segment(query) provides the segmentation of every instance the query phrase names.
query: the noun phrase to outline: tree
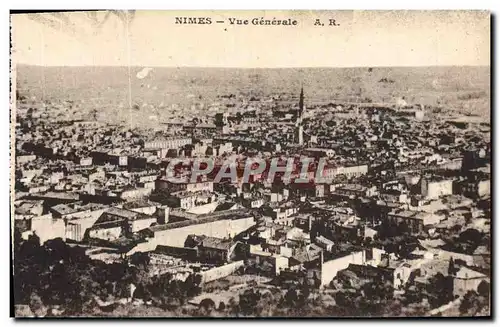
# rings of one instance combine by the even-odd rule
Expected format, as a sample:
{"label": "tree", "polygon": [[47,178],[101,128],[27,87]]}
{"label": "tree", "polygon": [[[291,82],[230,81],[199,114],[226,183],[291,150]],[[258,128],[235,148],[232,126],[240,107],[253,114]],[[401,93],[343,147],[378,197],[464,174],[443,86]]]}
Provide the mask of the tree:
{"label": "tree", "polygon": [[197,274],[190,274],[186,279],[184,283],[184,289],[186,290],[186,294],[189,298],[190,297],[198,295],[201,291],[201,286],[200,288],[202,278],[201,275]]}
{"label": "tree", "polygon": [[20,228],[15,227],[14,229],[13,238],[14,255],[14,259],[18,252],[23,240],[22,239],[22,235],[19,229]]}
{"label": "tree", "polygon": [[489,299],[488,299],[474,291],[468,291],[465,295],[460,305],[459,309],[461,314],[469,316],[477,316],[480,312],[484,311],[489,312]]}
{"label": "tree", "polygon": [[259,291],[255,291],[251,289],[252,290],[247,290],[242,294],[240,294],[239,299],[239,310],[242,314],[247,315],[251,315],[255,313],[257,305],[260,299],[260,295]]}
{"label": "tree", "polygon": [[454,265],[454,261],[452,257],[451,256],[449,260],[448,275],[450,276],[454,276],[457,271]]}
{"label": "tree", "polygon": [[[202,300],[199,305],[202,310],[207,314],[211,314],[209,313],[214,310],[216,305],[215,306],[215,302],[212,299],[208,298],[206,298]],[[223,303],[222,301],[221,303]]]}
{"label": "tree", "polygon": [[296,290],[292,288],[287,291],[284,297],[284,300],[287,306],[290,307],[296,307],[298,302],[298,295]]}
{"label": "tree", "polygon": [[475,229],[470,228],[465,231],[461,233],[460,234],[458,240],[460,242],[472,244],[477,246],[481,242],[483,235],[481,232],[476,229]]}
{"label": "tree", "polygon": [[48,255],[48,259],[50,263],[60,262],[61,260],[67,262],[71,256],[71,250],[64,241],[60,237],[55,239],[49,240],[45,242],[44,246]]}
{"label": "tree", "polygon": [[135,266],[139,267],[142,269],[146,269],[148,266],[150,262],[150,258],[148,254],[146,253],[140,252],[136,252],[130,256],[130,263]]}
{"label": "tree", "polygon": [[40,297],[37,293],[32,293],[30,297],[29,306],[32,312],[38,317],[44,317],[47,313],[47,309],[43,303]]}
{"label": "tree", "polygon": [[442,273],[438,273],[432,277],[428,286],[427,290],[431,296],[429,300],[433,307],[437,307],[443,305],[447,303],[453,299],[453,281],[450,276],[446,277]]}
{"label": "tree", "polygon": [[491,287],[489,283],[483,280],[478,286],[478,294],[487,298],[491,297],[490,296]]}

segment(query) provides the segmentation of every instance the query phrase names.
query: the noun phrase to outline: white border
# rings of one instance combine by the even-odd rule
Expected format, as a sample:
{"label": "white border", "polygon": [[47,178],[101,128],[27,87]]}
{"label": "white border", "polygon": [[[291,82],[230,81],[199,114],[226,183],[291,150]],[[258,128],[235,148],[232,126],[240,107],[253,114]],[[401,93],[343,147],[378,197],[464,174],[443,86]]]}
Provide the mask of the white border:
{"label": "white border", "polygon": [[[464,0],[448,1],[430,0],[408,1],[393,1],[381,0],[377,1],[361,0],[354,0],[339,2],[323,1],[319,0],[297,1],[292,0],[283,2],[266,0],[241,1],[215,0],[210,1],[196,0],[185,0],[174,3],[162,3],[159,5],[158,1],[150,0],[142,0],[138,2],[124,0],[119,2],[95,0],[77,1],[68,2],[49,0],[43,2],[43,9],[59,9],[63,8],[70,9],[145,9],[237,9],[245,10],[252,9],[264,9],[268,10],[277,9],[327,9],[331,10],[354,9],[375,9],[379,10],[388,9],[418,9],[423,10],[430,9],[434,10],[439,9],[491,9],[495,8],[496,0],[480,0],[470,1]],[[40,4],[35,1],[20,0],[16,1],[6,1],[12,9],[26,9],[41,8]]]}
{"label": "white border", "polygon": [[[5,106],[3,110],[4,115],[0,121],[0,130],[2,141],[0,181],[0,207],[4,226],[2,232],[5,239],[1,247],[0,256],[2,266],[0,279],[5,286],[1,300],[2,316],[2,326],[13,324],[14,320],[8,318],[10,309],[9,276],[10,272],[8,268],[10,235],[9,224],[9,194],[7,186],[9,182],[9,110],[7,110],[9,104],[8,81],[9,70],[7,66],[9,46],[9,20],[8,9],[31,9],[35,8],[52,9],[193,9],[326,9],[419,9],[423,10],[440,9],[474,9],[491,10],[496,16],[494,30],[498,22],[500,10],[500,2],[493,0],[463,0],[445,1],[429,0],[405,1],[386,1],[352,0],[340,2],[315,0],[299,1],[290,0],[281,2],[266,0],[230,1],[221,1],[185,0],[167,4],[158,1],[144,0],[134,2],[124,0],[117,2],[98,0],[74,1],[61,1],[47,0],[42,2],[34,1],[9,0],[2,3],[1,25],[4,29],[0,35],[2,39],[1,45],[5,48],[1,52],[4,57],[2,69],[3,82],[2,89],[2,102]],[[279,323],[278,321],[264,320],[251,323],[259,326]],[[183,323],[180,321],[158,321],[158,323],[173,325]],[[493,125],[498,129],[500,116],[496,113]],[[348,321],[323,321],[329,324],[344,324]],[[494,223],[495,228],[494,235],[498,237],[498,227],[500,223],[498,221]],[[205,324],[210,322],[206,321],[183,322],[190,324]],[[499,144],[498,133],[494,133],[493,137],[495,145]],[[500,199],[497,191],[493,200],[498,205]],[[57,323],[68,326],[73,322],[66,320]],[[372,323],[380,326],[390,321],[377,321]],[[495,163],[499,163],[498,152],[495,148]],[[494,312],[498,313],[498,298],[496,298]],[[423,321],[429,325],[438,324],[438,321]],[[497,251],[493,251],[494,261],[498,261]],[[219,322],[238,323],[240,321],[228,320]],[[499,281],[494,281],[495,291],[498,289]],[[93,324],[104,325],[105,321],[97,321]],[[495,174],[494,183],[500,179],[499,175]],[[414,324],[420,321],[408,321],[407,324]],[[363,324],[365,321],[348,323]],[[116,325],[122,321],[111,321]],[[497,69],[492,73],[497,77]],[[447,321],[447,323],[455,324],[455,321]],[[497,92],[498,84],[493,91]],[[399,320],[392,323],[400,323]],[[497,47],[495,43],[495,54]],[[295,321],[299,323],[305,322]]]}

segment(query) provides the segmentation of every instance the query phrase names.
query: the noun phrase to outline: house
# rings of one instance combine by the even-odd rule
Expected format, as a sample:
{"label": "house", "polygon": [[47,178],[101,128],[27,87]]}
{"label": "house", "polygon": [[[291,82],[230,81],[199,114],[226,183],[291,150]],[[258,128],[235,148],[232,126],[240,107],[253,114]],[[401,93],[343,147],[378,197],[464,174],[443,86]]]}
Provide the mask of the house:
{"label": "house", "polygon": [[171,208],[181,208],[187,210],[200,206],[211,203],[216,203],[216,198],[215,194],[210,192],[205,191],[191,192],[181,191],[179,192],[171,193],[169,197],[165,200]]}
{"label": "house", "polygon": [[192,139],[190,138],[169,138],[171,139],[155,140],[147,142],[144,143],[144,148],[147,149],[177,149],[185,145],[192,144]]}
{"label": "house", "polygon": [[66,238],[75,241],[82,241],[87,230],[92,227],[97,220],[108,207],[107,205],[95,203],[89,203],[85,204],[80,201],[67,204],[61,204],[51,207],[50,210],[52,212],[54,217],[58,217],[64,219],[66,222]]}
{"label": "house", "polygon": [[351,166],[342,166],[336,167],[336,170],[335,175],[344,175],[348,177],[348,178],[353,177],[364,175],[368,173],[368,166],[366,165],[353,165]]}
{"label": "house", "polygon": [[433,179],[426,177],[422,177],[420,181],[420,194],[425,197],[429,199],[436,199],[442,196],[449,195],[453,194],[453,185],[454,183],[453,179]]}
{"label": "house", "polygon": [[[272,276],[278,276],[281,272],[289,267],[289,258],[279,254],[275,254],[263,251],[253,250],[251,253],[251,258],[255,261],[256,265],[260,268],[260,270],[265,272],[268,271],[270,272]],[[271,268],[266,270],[267,267]]]}
{"label": "house", "polygon": [[22,200],[20,201],[15,201],[15,216],[18,217],[29,217],[34,215],[36,216],[41,215],[43,214],[44,206],[43,208],[44,201],[38,200]]}
{"label": "house", "polygon": [[242,200],[242,205],[247,208],[259,208],[264,205],[264,199],[259,197],[260,198],[250,197],[249,197]]}
{"label": "house", "polygon": [[321,281],[320,286],[327,286],[337,275],[339,271],[347,268],[350,264],[365,265],[378,266],[381,262],[382,256],[386,251],[376,248],[367,249],[352,251],[347,251],[343,253],[336,253],[333,257],[330,255],[331,258],[327,258],[321,263],[320,274]]}
{"label": "house", "polygon": [[44,243],[48,240],[59,238],[66,239],[66,233],[65,222],[62,218],[54,218],[50,212],[49,214],[31,217],[31,218],[24,219],[25,225],[23,236],[23,238],[36,233],[40,240],[40,244]]}
{"label": "house", "polygon": [[310,242],[310,237],[309,233],[306,233],[301,229],[297,227],[292,227],[291,229],[286,232],[286,240],[289,240],[297,242],[303,245],[311,243]]}
{"label": "house", "polygon": [[489,195],[491,191],[490,181],[492,181],[489,179],[479,179],[481,180],[465,181],[461,184],[461,189],[463,194],[472,198],[482,197],[486,195]]}
{"label": "house", "polygon": [[339,271],[336,277],[337,281],[342,281],[343,285],[348,284],[351,286],[359,285],[365,282],[372,282],[381,283],[390,282],[392,286],[394,283],[394,269],[376,266],[367,265],[359,264],[354,264],[350,263],[347,268]]}
{"label": "house", "polygon": [[169,207],[161,204],[146,200],[139,200],[127,202],[122,205],[123,209],[129,210],[148,215],[153,216],[151,215],[156,215],[158,219],[158,224],[163,224],[169,221],[169,217],[170,209]]}
{"label": "house", "polygon": [[331,217],[327,223],[331,230],[335,239],[342,240],[354,240],[360,237],[364,237],[364,226],[362,226],[360,222],[360,218],[353,215],[345,214],[341,213],[337,213],[332,217]]}
{"label": "house", "polygon": [[314,244],[311,244],[306,246],[301,249],[297,249],[292,257],[289,258],[289,265],[292,270],[296,270],[301,269],[301,267],[313,264],[315,262],[322,262],[322,255],[323,249],[318,246]]}
{"label": "house", "polygon": [[198,249],[198,257],[201,262],[218,263],[226,263],[231,261],[234,257],[234,251],[238,243],[226,238],[220,238],[207,236],[203,235],[199,236],[195,235],[188,235],[185,242],[185,247],[190,247]]}
{"label": "house", "polygon": [[412,234],[420,233],[424,230],[424,226],[431,226],[436,224],[440,222],[441,217],[435,214],[424,212],[420,212],[408,210],[400,209],[396,209],[388,213],[386,222],[392,225],[405,225],[408,229],[408,231]]}
{"label": "house", "polygon": [[89,238],[97,238],[111,241],[118,238],[123,235],[127,235],[149,227],[157,223],[157,217],[146,215],[142,213],[116,207],[112,207],[104,211],[94,224],[89,230]]}
{"label": "house", "polygon": [[[179,247],[183,247],[186,239],[190,234],[199,235],[204,235],[219,238],[224,238],[233,237],[247,230],[256,224],[255,219],[246,209],[236,209],[197,215],[184,213],[182,216],[188,218],[184,220],[150,227],[140,232],[148,238],[150,242],[156,245],[165,245]],[[171,221],[176,216],[181,216],[181,213],[170,212]]]}
{"label": "house", "polygon": [[263,206],[263,212],[268,215],[272,217],[276,224],[288,226],[293,226],[294,216],[299,212],[299,207],[296,203],[292,202],[285,202],[280,204],[274,203],[267,205]]}
{"label": "house", "polygon": [[161,178],[155,181],[155,189],[160,190],[167,190],[172,193],[181,191],[190,192],[203,192],[201,191],[213,192],[214,183],[210,181],[197,182],[193,183],[177,183],[170,181],[166,178]]}
{"label": "house", "polygon": [[485,275],[481,273],[466,267],[462,267],[453,275],[453,291],[454,295],[462,296],[466,294],[468,290],[477,291],[480,283],[484,281],[489,282],[489,278]]}
{"label": "house", "polygon": [[335,244],[334,242],[330,240],[325,237],[320,235],[321,236],[316,237],[314,243],[316,244],[325,250],[329,252],[333,250],[332,249]]}
{"label": "house", "polygon": [[303,151],[305,155],[313,157],[317,159],[322,158],[328,157],[332,157],[335,155],[335,151],[333,149],[319,148],[308,148]]}
{"label": "house", "polygon": [[344,199],[352,199],[362,197],[370,197],[377,194],[376,187],[367,187],[362,185],[356,184],[344,184],[346,185],[337,186],[330,189],[330,192],[334,197]]}

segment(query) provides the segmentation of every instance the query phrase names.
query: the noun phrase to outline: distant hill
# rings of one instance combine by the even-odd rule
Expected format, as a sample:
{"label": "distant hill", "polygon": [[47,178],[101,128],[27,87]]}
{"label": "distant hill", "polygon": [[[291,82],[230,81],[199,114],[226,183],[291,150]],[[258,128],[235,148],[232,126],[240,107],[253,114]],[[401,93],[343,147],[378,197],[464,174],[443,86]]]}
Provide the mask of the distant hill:
{"label": "distant hill", "polygon": [[[419,103],[433,105],[440,103],[461,111],[469,111],[489,116],[490,98],[490,67],[450,67],[340,68],[243,69],[223,68],[153,68],[145,78],[140,79],[135,76],[145,67],[133,67],[130,74],[132,102],[140,107],[145,103],[154,106],[176,103],[187,106],[196,102],[210,103],[219,95],[245,92],[257,95],[269,95],[282,92],[296,94],[303,83],[306,95],[306,101],[358,101],[389,102],[403,96],[408,104]],[[22,93],[39,98],[67,100],[83,100],[97,103],[103,107],[123,105],[128,106],[129,98],[129,76],[127,67],[47,67],[21,65],[17,66],[17,85]]]}

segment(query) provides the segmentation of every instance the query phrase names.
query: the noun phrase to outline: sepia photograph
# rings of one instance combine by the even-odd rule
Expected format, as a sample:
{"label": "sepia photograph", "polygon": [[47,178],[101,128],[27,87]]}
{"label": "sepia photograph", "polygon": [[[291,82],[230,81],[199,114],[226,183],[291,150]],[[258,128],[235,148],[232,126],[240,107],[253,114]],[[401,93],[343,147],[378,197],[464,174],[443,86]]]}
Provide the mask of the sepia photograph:
{"label": "sepia photograph", "polygon": [[11,311],[14,318],[400,318],[492,318],[491,85],[491,12],[476,10],[98,10],[80,11],[10,12],[10,177]]}

